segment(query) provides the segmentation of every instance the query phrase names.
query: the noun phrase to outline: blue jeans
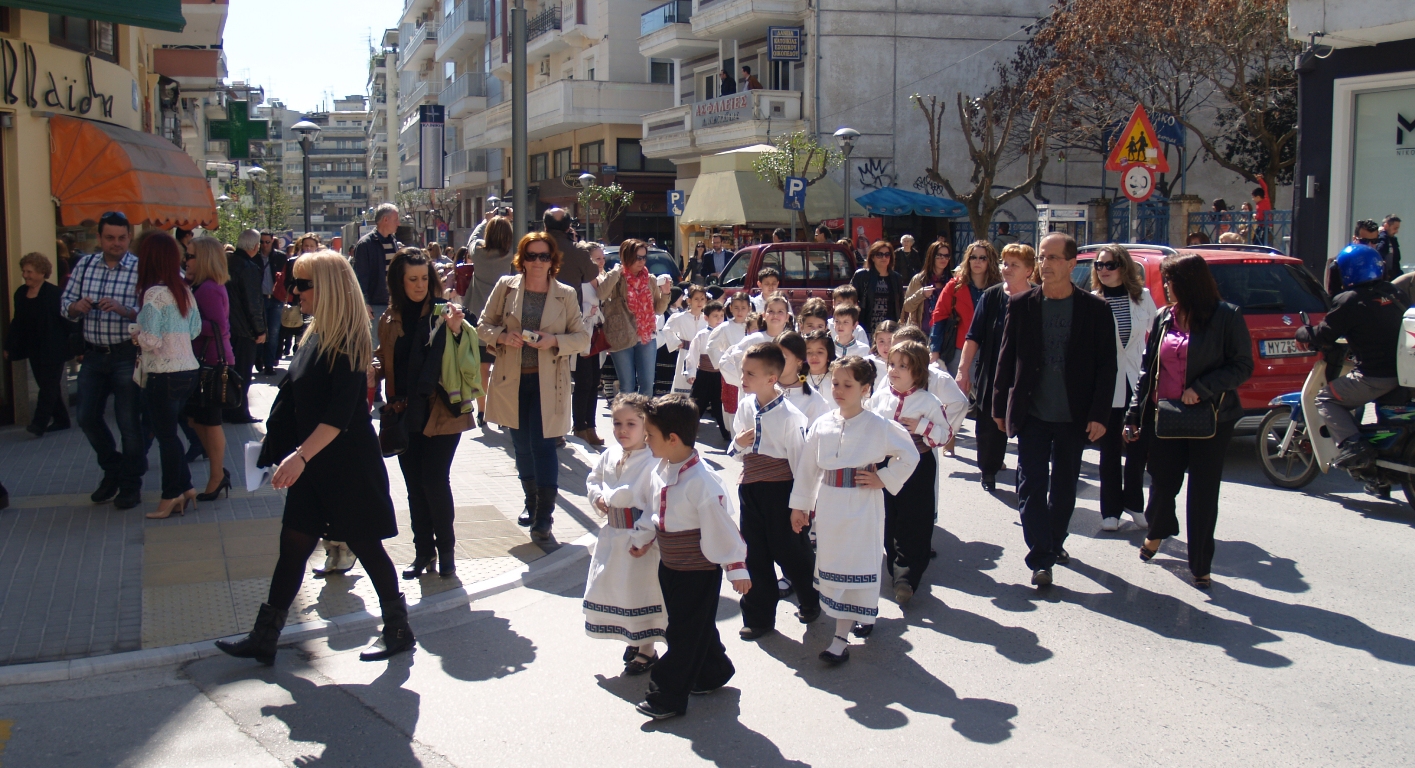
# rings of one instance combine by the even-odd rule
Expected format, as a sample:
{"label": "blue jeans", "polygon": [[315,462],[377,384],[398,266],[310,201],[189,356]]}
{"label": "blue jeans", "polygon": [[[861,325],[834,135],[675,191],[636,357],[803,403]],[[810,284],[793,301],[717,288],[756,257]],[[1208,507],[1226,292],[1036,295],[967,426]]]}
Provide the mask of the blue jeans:
{"label": "blue jeans", "polygon": [[[78,378],[79,411],[78,422],[96,453],[98,461],[106,479],[116,479],[121,491],[140,492],[143,476],[147,470],[146,446],[143,425],[141,388],[132,380],[137,348],[130,345],[118,346],[114,352],[104,352],[90,348],[85,352]],[[110,395],[114,402],[114,416],[122,441],[121,453],[104,417]]]}
{"label": "blue jeans", "polygon": [[279,362],[281,347],[281,314],[284,304],[277,299],[267,296],[264,300],[264,311],[267,328],[266,340],[261,351],[260,361],[263,365],[274,368]]}
{"label": "blue jeans", "polygon": [[650,397],[654,396],[654,383],[657,353],[657,344],[652,340],[611,354],[621,393],[638,393]]}
{"label": "blue jeans", "polygon": [[1071,422],[1048,422],[1030,415],[1018,435],[1018,499],[1025,542],[1029,550],[1025,560],[1029,570],[1050,569],[1054,566],[1057,554],[1063,547],[1075,505],[1078,479],[1087,438],[1084,425]]}
{"label": "blue jeans", "polygon": [[159,446],[161,469],[162,499],[173,499],[192,489],[190,470],[185,458],[185,452],[178,436],[178,423],[197,378],[197,370],[169,373],[149,373],[143,391],[151,426]]}
{"label": "blue jeans", "polygon": [[518,396],[519,428],[511,430],[518,476],[524,480],[533,480],[538,488],[558,487],[558,462],[555,439],[544,435],[540,397],[540,373],[522,374]]}

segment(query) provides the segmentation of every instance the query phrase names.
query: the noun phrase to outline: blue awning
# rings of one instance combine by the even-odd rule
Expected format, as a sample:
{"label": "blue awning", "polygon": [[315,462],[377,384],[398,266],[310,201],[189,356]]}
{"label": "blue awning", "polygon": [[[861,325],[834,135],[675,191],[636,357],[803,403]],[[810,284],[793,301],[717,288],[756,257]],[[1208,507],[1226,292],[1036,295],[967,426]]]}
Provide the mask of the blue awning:
{"label": "blue awning", "polygon": [[928,217],[951,218],[965,217],[967,212],[964,206],[956,201],[896,188],[881,188],[856,198],[857,202],[867,209],[871,214],[897,216],[915,214]]}

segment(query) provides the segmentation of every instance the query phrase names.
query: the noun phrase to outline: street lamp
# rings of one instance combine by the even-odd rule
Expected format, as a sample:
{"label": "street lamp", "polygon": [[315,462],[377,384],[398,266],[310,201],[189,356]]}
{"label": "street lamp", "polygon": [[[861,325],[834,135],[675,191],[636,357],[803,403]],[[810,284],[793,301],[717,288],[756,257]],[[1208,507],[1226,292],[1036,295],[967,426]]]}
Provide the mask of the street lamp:
{"label": "street lamp", "polygon": [[[854,146],[855,140],[860,136],[859,132],[851,128],[844,127],[837,130],[834,134],[837,144],[845,157],[844,170],[844,225],[845,237],[851,242],[853,250],[854,237],[851,229],[850,210],[850,167],[849,162]],[[867,263],[866,268],[870,268]]]}
{"label": "street lamp", "polygon": [[247,173],[252,180],[251,187],[253,202],[258,210],[259,202],[258,184],[268,172],[259,166],[252,166]]}
{"label": "street lamp", "polygon": [[320,126],[308,120],[302,120],[290,127],[300,135],[299,143],[303,154],[303,208],[304,232],[312,232],[311,221],[310,194],[310,155],[314,142],[320,131]]}

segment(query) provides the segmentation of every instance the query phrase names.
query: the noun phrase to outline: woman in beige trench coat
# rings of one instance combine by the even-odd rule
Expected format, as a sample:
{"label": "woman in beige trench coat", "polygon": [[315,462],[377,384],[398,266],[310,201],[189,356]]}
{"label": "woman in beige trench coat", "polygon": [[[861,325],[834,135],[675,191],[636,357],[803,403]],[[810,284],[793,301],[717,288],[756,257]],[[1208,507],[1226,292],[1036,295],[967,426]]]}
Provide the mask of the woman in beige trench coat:
{"label": "woman in beige trench coat", "polygon": [[558,491],[558,463],[555,440],[571,430],[571,375],[576,355],[588,350],[590,339],[574,289],[554,279],[563,258],[553,238],[538,231],[522,237],[513,260],[513,274],[501,278],[494,287],[478,322],[477,333],[495,358],[487,388],[487,419],[511,430],[518,474],[524,491],[526,506],[517,523],[531,528],[531,536],[540,542],[550,539],[553,512]]}

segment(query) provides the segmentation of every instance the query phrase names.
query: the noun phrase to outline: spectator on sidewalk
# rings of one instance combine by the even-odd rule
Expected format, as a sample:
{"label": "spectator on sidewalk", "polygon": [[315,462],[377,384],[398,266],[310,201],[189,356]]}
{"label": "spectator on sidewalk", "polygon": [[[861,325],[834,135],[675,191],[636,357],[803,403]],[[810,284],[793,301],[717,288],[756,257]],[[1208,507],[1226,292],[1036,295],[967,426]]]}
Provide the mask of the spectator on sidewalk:
{"label": "spectator on sidewalk", "polygon": [[[664,291],[646,266],[647,246],[642,240],[626,239],[620,245],[620,264],[603,275],[598,284],[597,293],[607,317],[615,310],[632,318],[635,337],[627,339],[608,338],[620,392],[636,392],[647,397],[653,397],[657,354],[656,334],[659,317],[668,307],[670,295]],[[606,320],[606,335],[613,330]]]}
{"label": "spectator on sidewalk", "polygon": [[405,247],[395,237],[399,219],[399,209],[391,203],[384,203],[374,211],[375,229],[362,237],[354,247],[352,262],[371,321],[383,315],[389,302],[386,278],[388,267],[398,251]]}
{"label": "spectator on sidewalk", "polygon": [[589,251],[579,245],[570,232],[570,218],[568,212],[560,208],[551,208],[546,211],[543,218],[544,231],[553,239],[562,259],[555,277],[561,282],[572,287],[575,293],[577,304],[582,298],[582,285],[596,278],[601,274],[601,270],[590,258]]}
{"label": "spectator on sidewalk", "polygon": [[[229,279],[229,267],[221,244],[215,237],[203,236],[193,240],[190,247],[195,256],[189,261],[186,276],[191,285],[201,320],[201,332],[192,342],[193,351],[201,364],[212,365],[220,364],[233,365],[235,358],[231,343],[229,295],[225,286]],[[209,477],[203,493],[197,494],[196,501],[213,501],[222,490],[228,494],[231,487],[230,472],[223,467],[226,445],[220,405],[205,405],[194,396],[188,400],[185,413],[188,423],[197,434],[200,445],[209,461]]]}
{"label": "spectator on sidewalk", "polygon": [[253,259],[261,274],[260,292],[263,300],[263,309],[267,334],[257,359],[262,373],[267,376],[272,376],[281,356],[281,313],[285,303],[275,297],[277,275],[283,275],[287,260],[284,254],[275,248],[275,238],[270,230],[260,230],[260,251]]}
{"label": "spectator on sidewalk", "polygon": [[66,361],[70,356],[67,352],[68,325],[60,314],[61,289],[48,281],[53,269],[49,259],[41,253],[33,252],[21,257],[20,264],[23,284],[16,289],[13,298],[14,314],[3,355],[8,362],[27,360],[38,387],[37,400],[27,431],[38,437],[49,431],[68,429],[71,425],[67,407],[63,373]]}
{"label": "spectator on sidewalk", "polygon": [[[494,216],[487,220],[484,232],[486,238],[473,241],[470,259],[473,266],[472,278],[462,305],[468,321],[475,326],[495,285],[502,277],[513,273],[513,266],[515,239],[512,224],[506,217]],[[482,345],[480,350],[481,372],[483,382],[489,381],[491,366],[496,357]],[[486,427],[486,401],[484,396],[477,399],[477,426]]]}
{"label": "spectator on sidewalk", "polygon": [[[96,454],[105,476],[90,497],[95,504],[113,500],[118,509],[130,509],[140,504],[142,479],[147,469],[146,448],[142,423],[141,390],[133,377],[138,348],[132,344],[126,327],[136,318],[138,258],[127,250],[131,239],[131,224],[122,212],[107,212],[100,218],[98,226],[100,251],[78,260],[61,299],[61,307],[69,319],[83,321],[84,359],[78,378],[79,422]],[[120,453],[104,418],[109,397],[114,400],[114,416],[123,442]]]}
{"label": "spectator on sidewalk", "polygon": [[1384,219],[1378,235],[1376,247],[1385,262],[1385,276],[1387,280],[1394,280],[1403,274],[1400,248],[1397,236],[1401,225],[1401,219],[1393,214],[1388,214]]}
{"label": "spectator on sidewalk", "polygon": [[[574,374],[573,411],[573,433],[597,450],[605,444],[596,431],[596,416],[601,374],[601,352],[586,353],[577,358]],[[592,334],[603,322],[597,290],[593,280],[581,286],[581,307],[586,329]],[[580,245],[590,252],[592,261],[602,270],[604,266],[605,258],[603,247],[598,243],[585,242]]]}
{"label": "spectator on sidewalk", "polygon": [[248,424],[258,421],[250,415],[247,397],[259,350],[266,337],[264,305],[261,295],[261,270],[254,258],[260,248],[260,232],[248,228],[239,235],[234,251],[228,255],[228,282],[226,286],[230,303],[230,331],[235,358],[235,372],[239,376],[242,393],[242,406],[226,410],[223,415],[225,423]]}

